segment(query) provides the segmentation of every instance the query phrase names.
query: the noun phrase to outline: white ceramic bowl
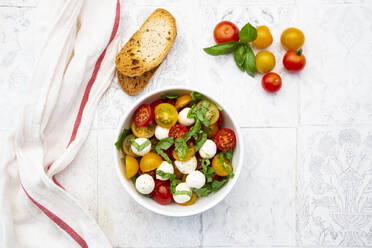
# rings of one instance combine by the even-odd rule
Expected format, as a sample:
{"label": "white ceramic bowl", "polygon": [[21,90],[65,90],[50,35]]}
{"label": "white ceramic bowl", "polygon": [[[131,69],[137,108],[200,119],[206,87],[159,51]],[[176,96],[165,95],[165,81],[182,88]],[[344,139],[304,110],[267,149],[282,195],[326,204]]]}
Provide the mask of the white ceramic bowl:
{"label": "white ceramic bowl", "polygon": [[[177,87],[163,88],[147,94],[135,102],[121,119],[120,124],[118,127],[112,142],[114,153],[115,169],[121,183],[132,198],[142,206],[156,213],[168,216],[188,216],[197,214],[205,211],[213,207],[226,197],[226,196],[231,190],[239,177],[242,166],[244,146],[242,135],[239,127],[235,119],[230,114],[232,112],[207,92],[203,92],[197,89],[193,89],[188,87],[181,86]],[[166,205],[162,205],[151,199],[140,195],[136,190],[134,185],[131,180],[126,179],[122,174],[120,168],[120,154],[114,145],[117,139],[117,138],[124,128],[129,128],[132,120],[132,115],[138,106],[143,103],[150,103],[158,99],[163,95],[169,93],[174,93],[179,95],[183,95],[191,92],[192,91],[197,91],[222,107],[224,120],[223,126],[231,129],[235,131],[237,142],[233,156],[232,164],[233,166],[235,176],[228,181],[221,189],[205,197],[199,198],[196,203],[190,206],[181,206],[174,203]]]}

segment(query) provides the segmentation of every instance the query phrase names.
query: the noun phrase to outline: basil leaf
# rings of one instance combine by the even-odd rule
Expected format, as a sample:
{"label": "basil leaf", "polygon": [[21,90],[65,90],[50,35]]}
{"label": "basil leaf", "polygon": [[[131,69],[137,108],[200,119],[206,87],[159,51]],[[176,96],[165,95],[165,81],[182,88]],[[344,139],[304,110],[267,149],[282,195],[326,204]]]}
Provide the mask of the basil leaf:
{"label": "basil leaf", "polygon": [[225,151],[223,152],[225,157],[229,160],[230,164],[232,162],[233,150],[234,149],[229,149],[231,150]]}
{"label": "basil leaf", "polygon": [[137,149],[135,150],[141,151],[146,147],[151,144],[150,140],[147,139],[145,142],[140,145],[141,144],[139,144],[135,141],[135,137],[133,135],[130,140],[132,145]]}
{"label": "basil leaf", "polygon": [[161,177],[166,180],[167,179],[172,179],[170,178],[174,179],[175,178],[175,174],[171,173],[168,173],[161,170],[156,170],[156,174],[160,176]]}
{"label": "basil leaf", "polygon": [[130,129],[124,129],[120,134],[117,141],[115,143],[116,148],[120,151],[122,151],[123,147],[122,149],[122,144],[125,138],[125,137],[131,133]]}
{"label": "basil leaf", "polygon": [[245,56],[246,50],[244,45],[241,45],[239,48],[234,51],[234,58],[236,65],[241,69],[239,70],[245,71],[244,66]]}
{"label": "basil leaf", "polygon": [[193,92],[190,93],[190,95],[192,99],[192,103],[194,104],[200,101],[201,99],[202,101],[203,95],[198,92],[193,91]]}
{"label": "basil leaf", "polygon": [[198,197],[202,197],[207,196],[212,192],[217,190],[221,188],[228,180],[229,179],[225,178],[221,180],[215,180],[212,182],[207,183],[200,189],[194,189],[194,190],[198,196]]}
{"label": "basil leaf", "polygon": [[202,171],[206,178],[207,183],[208,182],[212,182],[214,175],[215,175],[214,170],[212,167],[209,167],[210,163],[210,160],[208,159],[202,159],[201,161]]}
{"label": "basil leaf", "polygon": [[210,122],[210,120],[205,117],[206,113],[208,110],[210,103],[209,101],[205,100],[203,100],[201,105],[200,108],[197,108],[196,113],[196,117],[201,121],[204,126],[209,126]]}
{"label": "basil leaf", "polygon": [[164,100],[169,100],[176,99],[180,96],[173,94],[175,95],[168,94],[170,95],[165,95],[161,96],[161,99]]}
{"label": "basil leaf", "polygon": [[227,172],[230,178],[234,177],[234,174],[230,168],[230,167],[225,165],[224,152],[220,152],[222,153],[219,153],[219,157],[220,161],[221,164],[223,169]]}
{"label": "basil leaf", "polygon": [[221,43],[211,47],[206,48],[202,49],[208,54],[214,56],[227,54],[231,53],[236,49],[237,49],[240,43],[237,41],[231,41],[229,42]]}
{"label": "basil leaf", "polygon": [[189,132],[185,134],[186,141],[188,141],[191,137],[195,137],[193,138],[197,139],[199,131],[201,130],[201,123],[199,119],[198,118],[192,128],[190,128]]}
{"label": "basil leaf", "polygon": [[243,65],[245,70],[249,75],[253,77],[255,76],[256,68],[256,59],[253,51],[249,46],[245,46],[247,47],[247,52],[245,54],[245,58],[244,65]]}
{"label": "basil leaf", "polygon": [[161,139],[157,144],[155,148],[155,151],[161,156],[169,163],[172,164],[172,161],[165,152],[162,151],[168,149],[172,146],[174,142],[173,137],[169,137],[167,138]]}
{"label": "basil leaf", "polygon": [[256,40],[257,36],[257,31],[255,27],[254,27],[249,23],[248,23],[240,30],[239,35],[239,40],[243,42],[251,42],[255,40]]}
{"label": "basil leaf", "polygon": [[185,190],[181,191],[177,191],[172,195],[187,195],[191,197],[192,196],[192,192],[190,191]]}
{"label": "basil leaf", "polygon": [[188,152],[188,148],[186,142],[186,140],[182,138],[177,138],[175,141],[175,150],[177,153],[177,154],[181,161],[182,160],[187,156]]}
{"label": "basil leaf", "polygon": [[211,190],[214,191],[215,191],[221,188],[228,180],[229,179],[224,178],[226,179],[219,180],[221,181],[215,180],[211,183]]}
{"label": "basil leaf", "polygon": [[139,176],[138,172],[136,175],[131,178],[133,184],[135,184],[136,180]]}
{"label": "basil leaf", "polygon": [[200,135],[199,135],[198,139],[196,141],[195,150],[196,152],[200,150],[200,149],[206,141],[207,139],[207,134],[208,133],[204,132]]}

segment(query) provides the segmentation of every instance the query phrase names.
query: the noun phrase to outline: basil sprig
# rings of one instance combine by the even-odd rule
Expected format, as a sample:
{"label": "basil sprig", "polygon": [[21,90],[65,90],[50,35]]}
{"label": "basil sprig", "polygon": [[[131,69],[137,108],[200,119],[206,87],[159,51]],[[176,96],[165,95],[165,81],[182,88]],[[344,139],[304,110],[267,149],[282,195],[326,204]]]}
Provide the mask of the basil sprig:
{"label": "basil sprig", "polygon": [[218,44],[214,46],[202,49],[208,54],[215,56],[228,54],[230,53],[234,53],[234,59],[236,64],[240,70],[245,71],[251,76],[254,77],[256,70],[256,61],[254,53],[249,44],[249,43],[257,39],[257,32],[256,28],[249,23],[247,23],[239,32],[239,41],[232,41]]}
{"label": "basil sprig", "polygon": [[135,136],[132,136],[130,139],[131,143],[135,148],[136,150],[141,151],[149,145],[152,143],[147,139],[144,143],[141,144],[141,145],[136,142],[135,140]]}
{"label": "basil sprig", "polygon": [[173,137],[167,137],[169,138],[164,138],[160,140],[157,144],[155,148],[155,151],[161,156],[169,163],[172,164],[172,160],[169,157],[163,150],[167,150],[168,149],[173,145],[174,141]]}

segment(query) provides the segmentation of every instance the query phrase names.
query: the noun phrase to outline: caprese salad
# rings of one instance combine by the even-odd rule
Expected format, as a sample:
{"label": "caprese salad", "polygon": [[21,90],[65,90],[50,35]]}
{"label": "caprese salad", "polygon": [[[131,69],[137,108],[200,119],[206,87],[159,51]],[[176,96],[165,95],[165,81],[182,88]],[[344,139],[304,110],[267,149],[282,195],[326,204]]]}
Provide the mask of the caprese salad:
{"label": "caprese salad", "polygon": [[138,192],[144,196],[153,198],[157,202],[164,205],[173,201],[180,205],[186,206],[194,204],[198,198],[206,196],[222,187],[230,178],[234,177],[232,162],[233,153],[236,142],[235,132],[228,128],[222,128],[223,122],[223,110],[216,104],[197,92],[193,92],[181,96],[168,94],[150,104],[141,104],[133,114],[130,128],[123,130],[115,144],[122,155],[122,171],[126,178],[132,180]]}

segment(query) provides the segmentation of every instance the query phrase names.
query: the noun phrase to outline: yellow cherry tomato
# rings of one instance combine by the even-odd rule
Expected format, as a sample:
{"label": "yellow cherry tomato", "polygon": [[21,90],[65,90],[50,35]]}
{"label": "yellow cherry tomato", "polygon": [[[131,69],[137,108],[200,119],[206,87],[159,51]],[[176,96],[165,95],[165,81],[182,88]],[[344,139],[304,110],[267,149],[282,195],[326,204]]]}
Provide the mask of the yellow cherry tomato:
{"label": "yellow cherry tomato", "polygon": [[149,152],[142,157],[140,161],[140,168],[142,172],[148,172],[156,169],[159,167],[163,160],[162,159],[158,154],[151,152]]}
{"label": "yellow cherry tomato", "polygon": [[194,204],[196,202],[197,198],[197,196],[195,192],[193,192],[191,197],[190,200],[184,203],[179,203],[179,205],[185,206],[189,206]]}
{"label": "yellow cherry tomato", "polygon": [[[205,116],[209,121],[210,119],[210,125],[212,125],[218,121],[220,114],[220,113],[217,106],[213,102],[209,101],[208,102],[210,103],[206,112]],[[202,106],[203,102],[207,100],[203,100],[203,101],[201,101],[196,105],[199,110]]]}
{"label": "yellow cherry tomato", "polygon": [[137,174],[139,167],[138,161],[133,157],[129,155],[126,155],[125,159],[126,173],[125,177],[128,179],[131,178]]}
{"label": "yellow cherry tomato", "polygon": [[132,122],[131,127],[131,129],[134,135],[139,138],[150,138],[155,134],[155,130],[156,126],[154,123],[149,126],[142,126],[140,127],[136,126],[134,122]]}
{"label": "yellow cherry tomato", "polygon": [[190,95],[185,95],[180,97],[176,100],[175,105],[176,109],[179,110],[187,106],[191,103],[192,99]]}
{"label": "yellow cherry tomato", "polygon": [[181,161],[186,161],[190,159],[195,155],[195,148],[193,144],[191,142],[188,146],[188,152],[186,156],[183,160],[180,159],[175,149],[173,150],[172,154],[174,158],[175,159]]}
{"label": "yellow cherry tomato", "polygon": [[305,39],[305,37],[302,31],[296,28],[292,28],[294,27],[284,30],[281,36],[281,43],[283,47],[287,50],[296,50],[300,48],[301,48],[304,43]]}
{"label": "yellow cherry tomato", "polygon": [[[228,176],[228,173],[223,167],[220,160],[220,154],[218,154],[213,158],[212,163],[212,167],[214,170],[216,175],[221,176]],[[233,168],[230,162],[224,157],[224,163],[225,167],[229,167],[233,172]]]}
{"label": "yellow cherry tomato", "polygon": [[123,141],[122,145],[124,153],[133,157],[138,157],[138,155],[137,155],[132,151],[131,146],[131,138],[136,136],[132,135],[134,134],[131,134],[127,136]]}
{"label": "yellow cherry tomato", "polygon": [[219,129],[219,127],[218,123],[216,123],[214,124],[209,126],[208,128],[210,128],[210,130],[207,134],[208,139],[209,138],[213,138],[215,136]]}
{"label": "yellow cherry tomato", "polygon": [[255,47],[259,49],[262,49],[266,48],[272,44],[273,40],[272,34],[267,26],[259,26],[256,28],[257,32],[257,38],[252,43]]}
{"label": "yellow cherry tomato", "polygon": [[258,72],[265,73],[269,72],[275,67],[276,61],[275,62],[275,57],[272,52],[267,51],[262,51],[256,54],[256,68]]}
{"label": "yellow cherry tomato", "polygon": [[178,113],[176,107],[171,104],[167,103],[162,103],[158,105],[157,105],[155,109],[155,120],[158,125],[164,128],[166,128],[168,129],[177,123],[178,117]]}

